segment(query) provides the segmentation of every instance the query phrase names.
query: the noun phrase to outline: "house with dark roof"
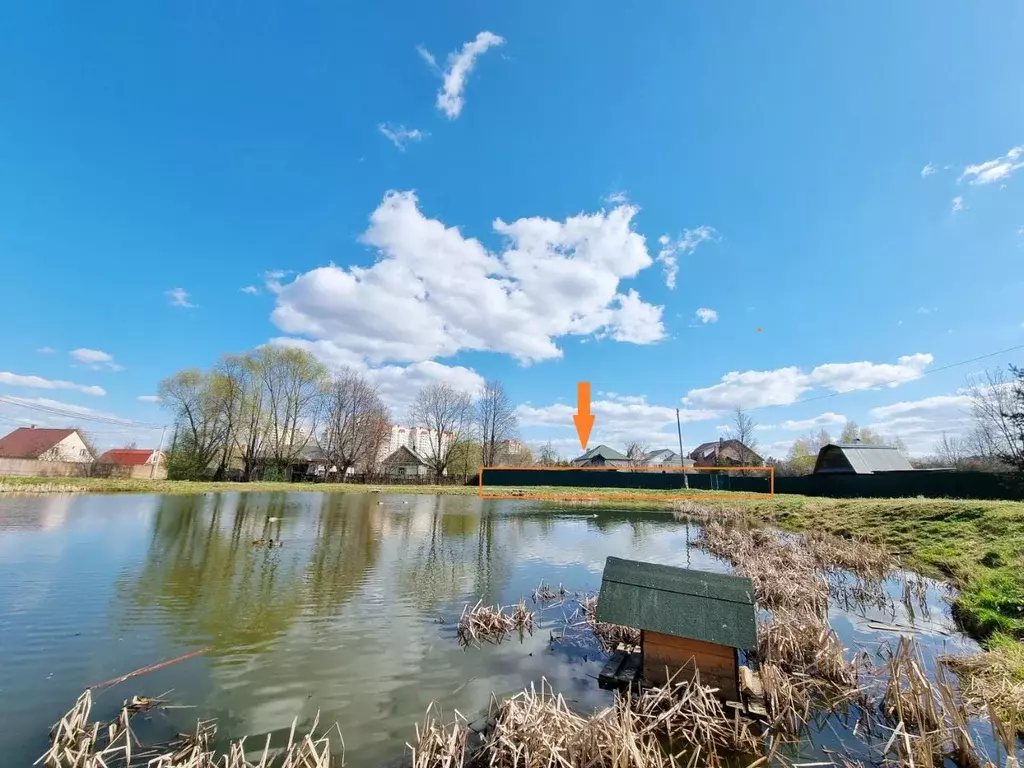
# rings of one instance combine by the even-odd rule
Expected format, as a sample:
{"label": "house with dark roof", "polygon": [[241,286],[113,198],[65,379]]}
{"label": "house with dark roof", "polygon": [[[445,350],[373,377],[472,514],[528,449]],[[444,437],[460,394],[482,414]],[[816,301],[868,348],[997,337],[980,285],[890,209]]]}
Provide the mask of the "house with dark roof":
{"label": "house with dark roof", "polygon": [[403,445],[386,457],[380,464],[385,475],[401,477],[424,477],[428,475],[430,468],[426,458],[416,450]]}
{"label": "house with dark roof", "polygon": [[627,456],[603,444],[594,447],[572,461],[572,466],[581,467],[626,467],[631,464]]}
{"label": "house with dark roof", "polygon": [[758,454],[739,440],[721,438],[716,441],[707,442],[700,445],[693,451],[689,455],[696,467],[726,466],[758,466],[763,465],[764,461]]}
{"label": "house with dark roof", "polygon": [[605,565],[596,611],[596,621],[630,627],[641,631],[640,665],[643,679],[648,683],[664,684],[670,677],[677,681],[699,677],[701,683],[717,689],[717,695],[729,701],[738,700],[741,687],[739,652],[756,648],[756,621],[753,586],[749,578],[609,557]]}
{"label": "house with dark roof", "polygon": [[897,449],[891,446],[865,444],[857,442],[849,444],[827,444],[820,449],[816,462],[813,474],[858,474],[863,475],[887,472],[910,471],[916,470],[908,459]]}
{"label": "house with dark roof", "polygon": [[55,462],[92,463],[95,457],[77,429],[39,428],[32,426],[19,428],[0,439],[0,458],[33,460]]}
{"label": "house with dark roof", "polygon": [[156,466],[164,466],[165,460],[165,454],[161,451],[150,449],[135,449],[123,448],[109,450],[103,453],[97,460],[96,464],[107,464],[128,467],[152,466],[155,462]]}

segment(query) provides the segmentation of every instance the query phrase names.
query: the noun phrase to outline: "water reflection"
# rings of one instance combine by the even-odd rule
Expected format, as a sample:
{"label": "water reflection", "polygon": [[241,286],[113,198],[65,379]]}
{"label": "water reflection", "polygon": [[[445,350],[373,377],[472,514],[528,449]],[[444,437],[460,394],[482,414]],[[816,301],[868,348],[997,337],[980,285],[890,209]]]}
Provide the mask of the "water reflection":
{"label": "water reflection", "polygon": [[[118,687],[101,697],[98,706],[114,707],[133,693],[157,694],[174,687],[174,697],[197,708],[172,712],[170,726],[187,731],[197,716],[219,718],[223,736],[274,734],[285,739],[293,717],[309,720],[320,709],[322,721],[342,724],[349,766],[392,764],[432,699],[471,715],[486,707],[492,692],[512,693],[544,677],[584,709],[609,700],[594,682],[603,659],[548,646],[548,626],[559,621],[559,608],[540,618],[535,636],[500,646],[462,651],[454,640],[453,625],[466,601],[515,602],[543,581],[575,590],[596,589],[607,555],[722,571],[728,566],[687,545],[697,531],[660,514],[543,508],[532,502],[450,497],[291,493],[283,494],[45,498],[0,501],[0,659],[0,717],[9,726],[0,733],[0,752],[17,764],[30,764],[45,746],[45,730],[87,685],[198,648],[211,647],[207,654]],[[837,578],[830,618],[846,643],[881,642],[893,635],[871,624],[913,624],[935,645],[959,643],[937,588],[927,586],[931,616],[902,608],[903,584],[861,585],[861,595]],[[282,547],[253,546],[254,539],[282,540]]]}

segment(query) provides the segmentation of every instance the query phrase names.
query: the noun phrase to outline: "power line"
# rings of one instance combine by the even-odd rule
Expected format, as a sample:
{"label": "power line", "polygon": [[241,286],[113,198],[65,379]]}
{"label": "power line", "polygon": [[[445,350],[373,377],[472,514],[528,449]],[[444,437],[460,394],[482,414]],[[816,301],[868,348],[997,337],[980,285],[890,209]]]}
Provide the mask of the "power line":
{"label": "power line", "polygon": [[148,429],[161,429],[163,425],[157,425],[95,414],[86,414],[58,407],[43,405],[23,400],[19,398],[0,395],[0,402],[44,413],[78,421],[88,421],[96,423],[129,428]]}

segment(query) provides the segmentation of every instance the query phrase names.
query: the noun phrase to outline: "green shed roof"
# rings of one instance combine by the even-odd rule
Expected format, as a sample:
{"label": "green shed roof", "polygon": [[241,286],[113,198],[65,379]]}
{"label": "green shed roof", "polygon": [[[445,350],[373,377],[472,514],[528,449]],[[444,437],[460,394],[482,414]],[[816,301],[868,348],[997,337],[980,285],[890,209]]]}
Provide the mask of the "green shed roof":
{"label": "green shed roof", "polygon": [[608,557],[606,561],[597,608],[597,620],[746,650],[756,647],[756,625],[753,585],[748,578]]}

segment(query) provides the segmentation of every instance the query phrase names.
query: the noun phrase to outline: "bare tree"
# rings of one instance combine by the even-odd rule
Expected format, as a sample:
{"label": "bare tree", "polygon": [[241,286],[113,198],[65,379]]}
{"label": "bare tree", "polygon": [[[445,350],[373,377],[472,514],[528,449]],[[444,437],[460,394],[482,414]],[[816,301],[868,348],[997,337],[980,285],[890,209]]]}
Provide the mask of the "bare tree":
{"label": "bare tree", "polygon": [[626,456],[630,467],[635,470],[638,467],[644,466],[646,457],[650,452],[648,445],[638,440],[634,440],[627,445]]}
{"label": "bare tree", "polygon": [[1014,423],[1015,403],[1014,384],[1001,369],[991,371],[986,370],[981,376],[969,379],[966,391],[971,401],[971,412],[974,422],[974,428],[968,439],[973,452],[980,458],[986,461],[998,460],[1016,466],[1024,465],[1024,437]]}
{"label": "bare tree", "polygon": [[445,474],[451,461],[453,447],[464,438],[473,420],[473,405],[471,395],[446,383],[437,382],[426,386],[417,395],[410,410],[410,417],[414,424],[424,426],[428,431],[429,455],[425,457],[429,468],[438,480]]}
{"label": "bare tree", "polygon": [[262,347],[245,356],[240,373],[242,380],[242,396],[239,408],[238,427],[235,431],[235,447],[240,457],[243,467],[243,477],[247,482],[255,479],[262,466],[266,449],[269,426],[269,413],[264,368],[272,363],[268,351],[271,347]]}
{"label": "bare tree", "polygon": [[477,405],[476,416],[481,445],[481,461],[483,466],[497,466],[502,447],[508,444],[516,436],[518,425],[515,407],[505,391],[502,383],[498,380],[490,380],[483,385]]}
{"label": "bare tree", "polygon": [[757,423],[742,407],[737,407],[734,411],[732,421],[732,427],[727,438],[740,442],[744,448],[741,458],[742,464],[747,464],[755,460],[758,443],[755,433]]}
{"label": "bare tree", "polygon": [[966,457],[966,443],[964,439],[953,436],[950,436],[943,432],[941,440],[936,443],[934,449],[937,459],[944,467],[961,468]]}
{"label": "bare tree", "polygon": [[321,395],[318,420],[322,427],[315,437],[318,446],[325,459],[339,470],[343,481],[349,469],[358,464],[366,465],[375,460],[381,444],[381,434],[380,425],[390,421],[387,407],[374,386],[362,374],[347,368],[342,368],[334,374]]}
{"label": "bare tree", "polygon": [[543,467],[552,467],[557,465],[560,458],[550,441],[539,447],[537,459],[537,464]]}
{"label": "bare tree", "polygon": [[267,458],[283,473],[291,463],[300,457],[308,445],[315,430],[316,403],[327,378],[326,369],[307,351],[292,348],[264,347],[264,364],[260,369],[265,389],[268,412]]}

